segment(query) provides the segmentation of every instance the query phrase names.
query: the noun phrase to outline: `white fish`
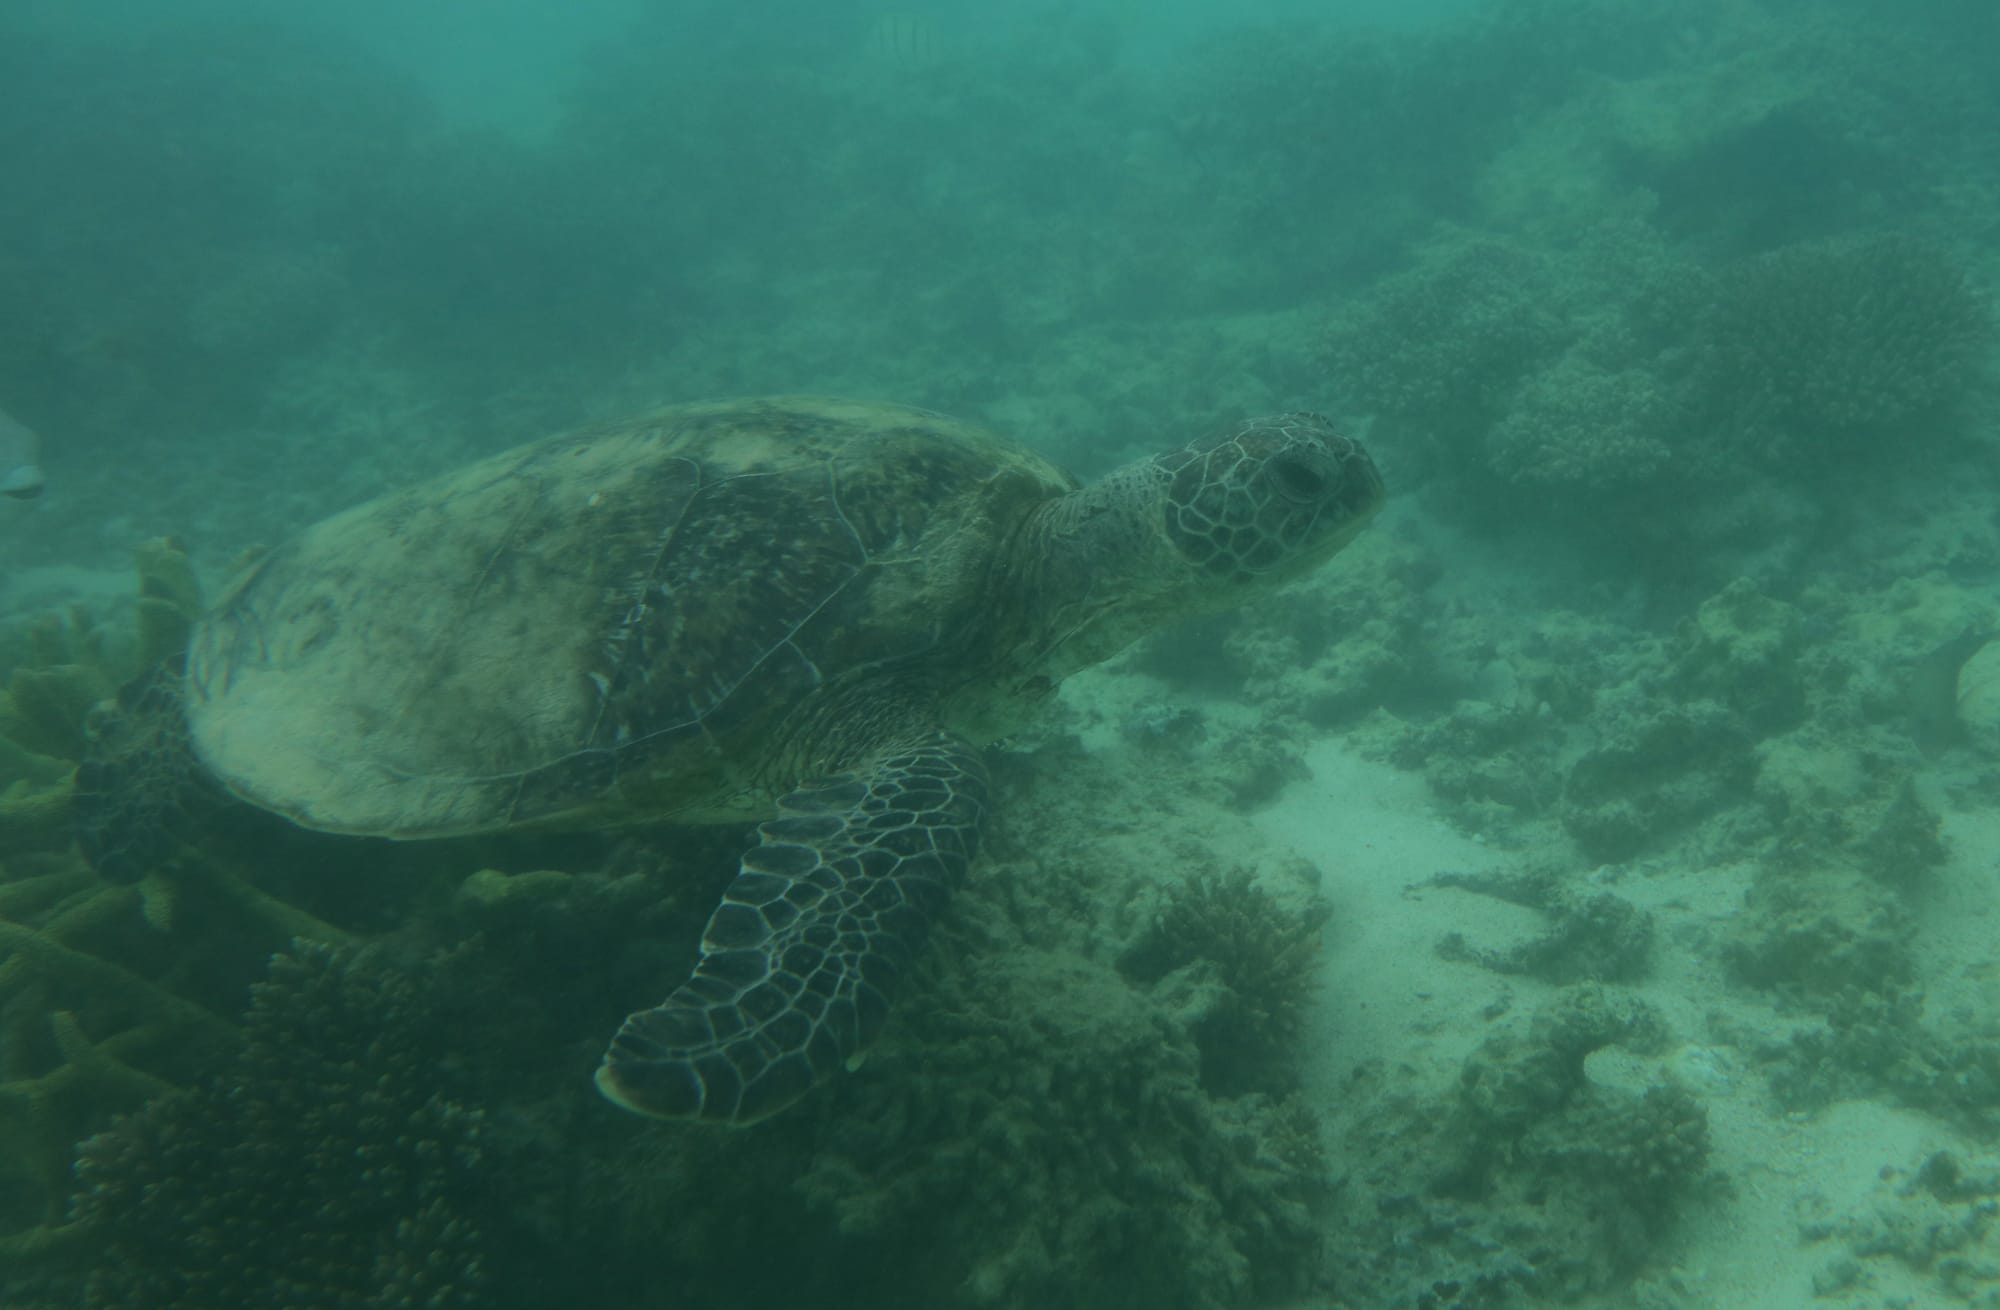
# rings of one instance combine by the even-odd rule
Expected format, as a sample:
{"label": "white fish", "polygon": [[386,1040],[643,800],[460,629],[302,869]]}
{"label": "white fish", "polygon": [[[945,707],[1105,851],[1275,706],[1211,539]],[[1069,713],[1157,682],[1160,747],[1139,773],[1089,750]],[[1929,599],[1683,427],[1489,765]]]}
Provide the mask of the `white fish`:
{"label": "white fish", "polygon": [[33,498],[41,492],[45,479],[39,464],[39,439],[33,431],[0,409],[0,494],[19,499]]}

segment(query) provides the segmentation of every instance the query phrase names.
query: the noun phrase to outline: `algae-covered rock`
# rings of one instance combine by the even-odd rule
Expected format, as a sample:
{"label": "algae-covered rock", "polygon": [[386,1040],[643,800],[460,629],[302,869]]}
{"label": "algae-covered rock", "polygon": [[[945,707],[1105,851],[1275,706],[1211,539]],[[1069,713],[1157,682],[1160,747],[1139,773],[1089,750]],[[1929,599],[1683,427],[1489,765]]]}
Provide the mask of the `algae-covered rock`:
{"label": "algae-covered rock", "polygon": [[1799,665],[1804,626],[1796,607],[1768,596],[1746,579],[1737,579],[1701,605],[1680,634],[1680,647],[1670,677],[1675,688],[1686,695],[1710,697],[1732,708],[1758,733],[1783,729],[1796,723],[1805,711],[1803,675]]}
{"label": "algae-covered rock", "polygon": [[1859,982],[1825,998],[1825,1021],[1799,1028],[1764,1050],[1772,1089],[1779,1103],[1794,1111],[1812,1112],[1844,1099],[1881,1098],[1940,1117],[1980,1140],[1991,1140],[2000,1130],[2000,1040],[1989,1024],[1966,1025],[1961,1019],[1940,1020],[1928,1016],[1922,991],[1890,985],[1872,987]]}
{"label": "algae-covered rock", "polygon": [[1539,911],[1548,919],[1544,930],[1528,940],[1500,949],[1479,946],[1457,931],[1446,935],[1436,947],[1441,958],[1476,964],[1501,974],[1529,976],[1557,984],[1638,980],[1647,972],[1653,940],[1652,916],[1625,900],[1605,890],[1586,891],[1568,886],[1551,872],[1538,870],[1522,874],[1490,873],[1440,873],[1425,885],[1460,888]]}
{"label": "algae-covered rock", "polygon": [[1766,742],[1759,748],[1754,793],[1776,828],[1776,862],[1794,873],[1827,864],[1860,871],[1891,888],[1911,889],[1947,858],[1940,817],[1915,785],[1918,764],[1908,743],[1879,732],[1830,734],[1809,727]]}
{"label": "algae-covered rock", "polygon": [[1661,705],[1653,714],[1607,723],[1606,742],[1582,754],[1570,767],[1565,783],[1560,814],[1565,829],[1589,858],[1609,862],[1629,859],[1698,821],[1742,801],[1751,776],[1750,737],[1740,717],[1716,701]]}
{"label": "algae-covered rock", "polygon": [[[1864,1285],[1879,1297],[1885,1283],[1894,1280],[1907,1290],[1923,1290],[1922,1304],[1981,1306],[2000,1304],[2000,1226],[1993,1221],[2000,1212],[2000,1161],[1964,1160],[1951,1151],[1934,1151],[1912,1167],[1884,1166],[1865,1205],[1848,1213],[1813,1216],[1801,1225],[1801,1238],[1830,1254],[1813,1281],[1816,1293],[1825,1296]],[[1898,1297],[1897,1303],[1914,1306],[1919,1301]]]}
{"label": "algae-covered rock", "polygon": [[1899,896],[1852,869],[1816,869],[1797,873],[1768,870],[1757,879],[1724,947],[1724,958],[1739,979],[1755,986],[1824,995],[1833,995],[1847,988],[1892,991],[1907,984],[1914,974],[1915,927]]}
{"label": "algae-covered rock", "polygon": [[1705,1111],[1692,1096],[1665,1080],[1636,1086],[1593,1079],[1589,1057],[1614,1048],[1633,1057],[1657,1054],[1666,1044],[1665,1024],[1651,1008],[1587,987],[1565,991],[1522,1026],[1488,1039],[1462,1063],[1456,1083],[1439,1093],[1417,1094],[1408,1069],[1391,1067],[1358,1080],[1352,1094],[1370,1106],[1337,1149],[1357,1184],[1331,1240],[1332,1282],[1347,1306],[1559,1305],[1590,1295],[1616,1305],[1671,1238],[1675,1216],[1697,1196],[1709,1149]]}

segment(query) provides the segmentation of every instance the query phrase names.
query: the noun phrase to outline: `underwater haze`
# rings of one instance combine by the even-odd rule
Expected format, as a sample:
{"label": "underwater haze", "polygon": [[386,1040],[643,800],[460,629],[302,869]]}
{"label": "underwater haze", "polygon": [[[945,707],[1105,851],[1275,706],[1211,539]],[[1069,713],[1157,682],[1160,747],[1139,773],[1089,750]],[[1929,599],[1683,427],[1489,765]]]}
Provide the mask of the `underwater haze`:
{"label": "underwater haze", "polygon": [[[788,1305],[805,1310],[1692,1310],[2000,1306],[2000,78],[2000,8],[1976,0],[1380,1],[408,0],[6,0],[0,24],[0,1297],[4,1310]],[[784,1071],[791,1014],[859,1014],[760,1123],[644,1119],[674,1097],[618,1073],[664,1050],[747,1049]],[[778,947],[792,924],[874,989],[828,999]],[[654,710],[677,695],[691,745],[628,786]],[[570,703],[597,706],[585,744],[519,765]],[[888,844],[833,856],[892,823],[944,872],[920,887]],[[726,993],[754,955],[774,986],[701,1010],[638,1007]],[[264,677],[291,659],[331,671],[306,684]]]}

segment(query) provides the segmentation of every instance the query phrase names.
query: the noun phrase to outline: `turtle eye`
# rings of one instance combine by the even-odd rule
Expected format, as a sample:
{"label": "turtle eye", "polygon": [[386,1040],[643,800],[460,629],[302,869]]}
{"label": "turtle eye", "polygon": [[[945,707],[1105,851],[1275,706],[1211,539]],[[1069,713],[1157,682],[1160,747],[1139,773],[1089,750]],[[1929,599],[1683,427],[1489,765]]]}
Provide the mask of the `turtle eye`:
{"label": "turtle eye", "polygon": [[1296,503],[1309,503],[1321,499],[1325,494],[1327,479],[1325,472],[1313,462],[1309,462],[1294,455],[1281,455],[1273,458],[1270,464],[1270,475],[1275,486],[1285,498]]}

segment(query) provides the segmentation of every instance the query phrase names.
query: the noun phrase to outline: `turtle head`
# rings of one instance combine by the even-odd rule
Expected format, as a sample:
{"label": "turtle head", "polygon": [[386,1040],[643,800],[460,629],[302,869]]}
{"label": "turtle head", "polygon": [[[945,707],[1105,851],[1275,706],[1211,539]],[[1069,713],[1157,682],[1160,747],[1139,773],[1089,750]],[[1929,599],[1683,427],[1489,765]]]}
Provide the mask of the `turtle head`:
{"label": "turtle head", "polygon": [[1384,486],[1364,448],[1315,414],[1293,413],[1253,419],[1127,466],[1047,506],[1043,535],[1028,534],[1020,593],[1033,598],[1032,633],[1020,661],[1032,675],[1024,685],[1051,687],[1072,671],[1100,662],[1138,638],[1180,617],[1223,609],[1302,575],[1344,547],[1380,508]]}
{"label": "turtle head", "polygon": [[1217,583],[1214,603],[1225,604],[1242,598],[1244,588],[1281,583],[1312,569],[1346,545],[1381,507],[1385,488],[1369,456],[1357,442],[1338,433],[1327,419],[1311,413],[1291,413],[1253,419],[1158,456],[1151,461],[1163,479],[1163,531],[1170,547],[1205,582]]}

